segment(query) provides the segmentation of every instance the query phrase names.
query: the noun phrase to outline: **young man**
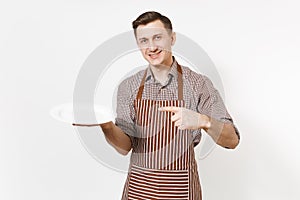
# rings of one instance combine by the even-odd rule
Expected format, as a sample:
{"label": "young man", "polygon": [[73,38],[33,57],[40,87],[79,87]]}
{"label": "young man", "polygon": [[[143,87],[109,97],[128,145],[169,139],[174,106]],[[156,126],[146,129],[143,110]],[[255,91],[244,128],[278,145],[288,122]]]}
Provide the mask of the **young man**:
{"label": "young man", "polygon": [[194,147],[199,143],[201,136],[201,129],[205,130],[217,144],[223,147],[233,149],[239,144],[239,135],[233,124],[232,119],[228,113],[218,92],[207,77],[196,73],[186,67],[180,66],[172,54],[171,47],[175,44],[176,36],[172,29],[172,24],[168,18],[156,12],[145,12],[132,22],[137,44],[144,58],[150,64],[147,68],[124,80],[118,88],[117,115],[115,124],[111,122],[100,125],[108,142],[120,153],[125,155],[132,150],[128,175],[123,192],[122,199],[178,199],[201,200],[201,190],[194,153]]}

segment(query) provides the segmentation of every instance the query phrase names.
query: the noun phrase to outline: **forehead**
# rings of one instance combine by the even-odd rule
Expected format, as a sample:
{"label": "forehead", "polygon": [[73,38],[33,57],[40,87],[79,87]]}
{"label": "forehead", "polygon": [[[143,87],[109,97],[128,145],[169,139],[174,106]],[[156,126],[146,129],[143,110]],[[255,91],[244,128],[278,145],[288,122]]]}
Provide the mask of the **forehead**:
{"label": "forehead", "polygon": [[137,38],[148,37],[153,37],[151,36],[159,34],[163,34],[167,33],[167,31],[163,24],[160,20],[156,20],[156,21],[151,22],[145,25],[139,25],[136,30],[136,34]]}

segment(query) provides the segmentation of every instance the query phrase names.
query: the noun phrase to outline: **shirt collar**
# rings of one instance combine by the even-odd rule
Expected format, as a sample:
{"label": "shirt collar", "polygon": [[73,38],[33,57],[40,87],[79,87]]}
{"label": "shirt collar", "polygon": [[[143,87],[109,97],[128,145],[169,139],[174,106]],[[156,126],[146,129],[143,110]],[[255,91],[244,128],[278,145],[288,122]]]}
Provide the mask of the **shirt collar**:
{"label": "shirt collar", "polygon": [[[173,60],[173,62],[170,69],[168,74],[170,78],[170,76],[171,76],[175,78],[176,81],[178,77],[177,65],[177,61],[176,61],[174,56],[172,56]],[[155,81],[153,73],[150,67],[150,65],[148,65],[146,77],[145,82],[150,81],[150,80]]]}

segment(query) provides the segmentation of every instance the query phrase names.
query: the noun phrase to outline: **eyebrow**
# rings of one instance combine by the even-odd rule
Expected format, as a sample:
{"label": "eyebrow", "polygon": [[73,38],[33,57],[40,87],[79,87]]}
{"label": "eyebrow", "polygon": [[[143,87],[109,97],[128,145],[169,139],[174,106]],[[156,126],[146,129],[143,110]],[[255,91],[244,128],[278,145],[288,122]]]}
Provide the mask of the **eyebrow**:
{"label": "eyebrow", "polygon": [[139,41],[147,39],[146,40],[149,38],[143,37],[142,38],[138,38]]}
{"label": "eyebrow", "polygon": [[158,34],[153,35],[153,37],[160,36],[164,34],[160,33]]}

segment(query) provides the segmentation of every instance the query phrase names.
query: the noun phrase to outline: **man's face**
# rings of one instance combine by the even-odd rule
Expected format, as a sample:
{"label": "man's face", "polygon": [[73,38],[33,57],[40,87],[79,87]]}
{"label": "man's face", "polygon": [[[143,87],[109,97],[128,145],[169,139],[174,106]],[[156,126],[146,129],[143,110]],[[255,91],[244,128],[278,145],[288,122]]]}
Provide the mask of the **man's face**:
{"label": "man's face", "polygon": [[160,66],[162,65],[171,66],[172,62],[172,56],[171,47],[175,42],[176,38],[175,37],[175,33],[167,30],[163,24],[160,20],[156,20],[145,25],[139,25],[136,30],[136,38],[138,46],[140,49],[144,58],[153,66]]}

